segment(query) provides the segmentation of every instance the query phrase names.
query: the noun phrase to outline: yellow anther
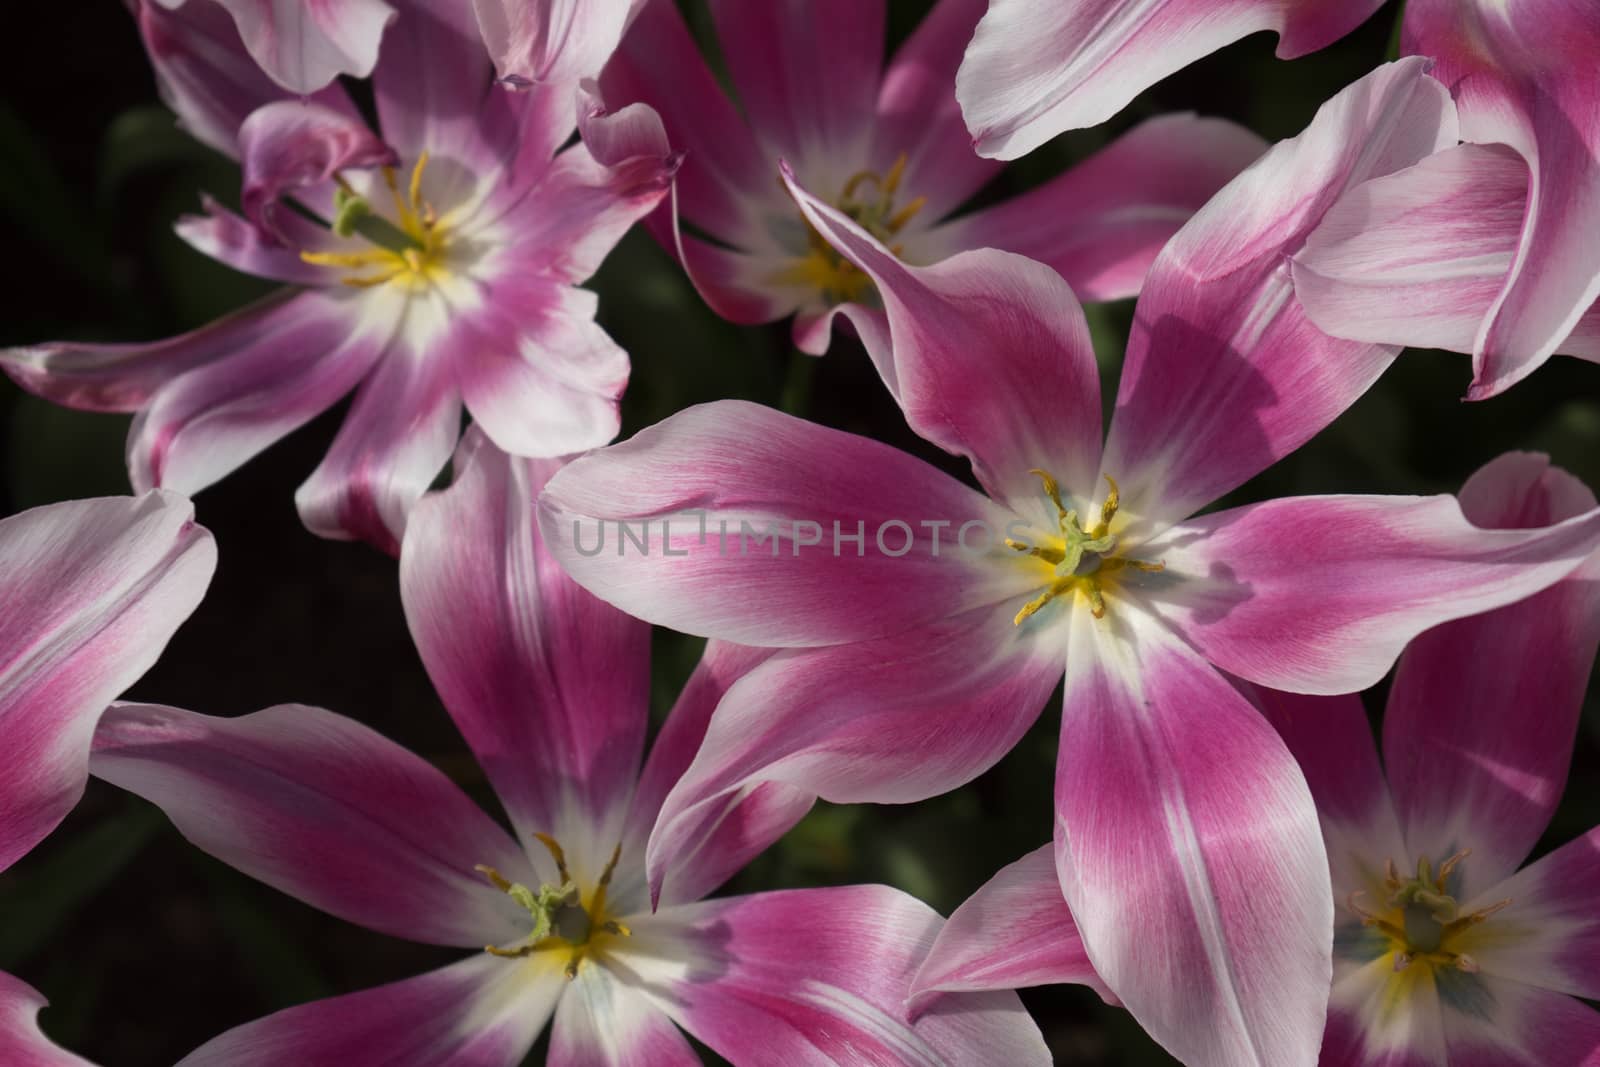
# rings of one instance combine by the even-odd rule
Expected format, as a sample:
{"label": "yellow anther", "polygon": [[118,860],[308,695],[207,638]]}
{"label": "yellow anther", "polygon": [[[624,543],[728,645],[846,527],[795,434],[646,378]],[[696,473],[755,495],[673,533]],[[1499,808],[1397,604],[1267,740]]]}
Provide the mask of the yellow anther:
{"label": "yellow anther", "polygon": [[1014,618],[1014,625],[1019,625],[1039,611],[1064,591],[1071,588],[1072,583],[1071,579],[1058,579],[1041,594],[1023,606]]}
{"label": "yellow anther", "polygon": [[1064,559],[1064,552],[1057,548],[1037,546],[1013,539],[1007,538],[1004,543],[1011,549],[1043,560],[1053,565],[1061,563]]}
{"label": "yellow anther", "polygon": [[426,268],[426,263],[421,252],[416,249],[406,249],[402,255],[407,266],[415,273],[419,275],[423,273]]}
{"label": "yellow anther", "polygon": [[900,152],[881,184],[883,189],[886,193],[892,193],[896,191],[903,177],[908,160],[906,152]]}
{"label": "yellow anther", "polygon": [[425,149],[419,156],[410,178],[409,189],[409,198],[412,211],[420,218],[423,213],[423,202],[421,196],[421,189],[423,174],[429,160],[429,154]]}
{"label": "yellow anther", "polygon": [[492,886],[503,892],[510,892],[512,883],[493,867],[479,864],[474,866],[476,871],[483,874]]}
{"label": "yellow anther", "polygon": [[[891,233],[898,233],[912,218],[916,216],[925,205],[927,201],[926,196],[919,196],[899,210],[885,222],[886,229]],[[899,257],[901,249],[897,247],[893,250]]]}
{"label": "yellow anther", "polygon": [[299,254],[302,261],[312,265],[354,268],[382,265],[393,261],[393,254],[383,249],[351,253],[309,252],[303,251]]}
{"label": "yellow anther", "polygon": [[1108,475],[1103,475],[1109,486],[1109,493],[1101,509],[1100,529],[1093,536],[1102,536],[1112,519],[1117,513],[1120,502],[1120,490],[1114,479]]}
{"label": "yellow anther", "polygon": [[1470,855],[1470,849],[1463,849],[1450,857],[1440,865],[1436,879],[1436,884],[1442,893],[1447,887],[1446,882],[1459,864]]}
{"label": "yellow anther", "polygon": [[1145,573],[1160,573],[1165,571],[1164,561],[1149,561],[1129,559],[1122,560],[1124,565]]}
{"label": "yellow anther", "polygon": [[385,284],[397,278],[402,272],[402,268],[397,267],[382,274],[373,276],[344,278],[340,282],[346,286],[358,288],[370,288]]}
{"label": "yellow anther", "polygon": [[1038,468],[1032,468],[1029,473],[1038,476],[1043,484],[1044,491],[1057,510],[1059,515],[1064,518],[1068,513],[1061,499],[1059,487],[1054,478],[1047,472]]}
{"label": "yellow anther", "polygon": [[1106,612],[1106,606],[1100,586],[1098,582],[1091,579],[1084,584],[1085,592],[1090,602],[1092,616],[1098,620],[1103,618]]}
{"label": "yellow anther", "polygon": [[572,882],[563,850],[559,843],[551,836],[543,833],[535,833],[533,836],[542,843],[551,854],[557,864],[559,877],[562,883]]}
{"label": "yellow anther", "polygon": [[612,919],[605,922],[601,925],[601,929],[612,934],[625,937],[631,937],[631,929],[625,924],[617,920]]}
{"label": "yellow anther", "polygon": [[499,958],[510,959],[523,958],[539,950],[540,944],[527,944],[514,949],[503,949],[493,945],[484,945],[484,951]]}

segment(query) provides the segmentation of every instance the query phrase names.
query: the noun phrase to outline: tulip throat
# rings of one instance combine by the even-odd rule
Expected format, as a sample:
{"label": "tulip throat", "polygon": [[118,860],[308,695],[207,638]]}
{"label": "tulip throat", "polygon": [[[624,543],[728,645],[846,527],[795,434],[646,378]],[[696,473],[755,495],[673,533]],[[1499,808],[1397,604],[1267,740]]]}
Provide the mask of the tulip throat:
{"label": "tulip throat", "polygon": [[[887,246],[899,257],[904,250],[896,241],[898,234],[923,208],[927,198],[917,197],[900,204],[897,197],[908,158],[902,152],[885,175],[872,170],[860,170],[845,182],[833,205]],[[806,219],[807,251],[783,279],[818,289],[827,303],[834,304],[857,301],[870,292],[873,286],[870,278],[837,252]]]}
{"label": "tulip throat", "polygon": [[300,252],[301,260],[314,265],[345,268],[353,272],[341,280],[347,287],[368,288],[394,283],[408,288],[423,288],[446,277],[447,235],[434,208],[422,196],[422,179],[430,157],[423,151],[411,174],[408,187],[403,193],[393,167],[382,167],[382,176],[393,203],[395,220],[377,213],[368,199],[356,193],[342,177],[336,177],[335,216],[330,228],[340,237],[361,237],[374,246],[368,250],[350,253]]}
{"label": "tulip throat", "polygon": [[530,933],[510,947],[485,945],[485,951],[500,958],[517,959],[547,953],[562,961],[564,973],[569,980],[575,978],[583,961],[603,952],[611,940],[632,936],[628,926],[607,913],[607,890],[620,855],[619,843],[596,884],[587,893],[573,881],[561,846],[550,836],[538,833],[537,839],[549,850],[557,863],[559,882],[541,884],[537,890],[509,881],[494,868],[482,865],[475,867],[495,887],[508,895],[529,912],[533,922]]}
{"label": "tulip throat", "polygon": [[1414,967],[1460,971],[1473,975],[1479,970],[1476,960],[1466,950],[1470,931],[1513,902],[1508,898],[1473,912],[1464,912],[1448,888],[1449,879],[1469,853],[1465,850],[1446,859],[1434,872],[1427,857],[1419,858],[1415,876],[1401,879],[1391,859],[1385,871],[1383,908],[1370,912],[1357,901],[1364,893],[1352,893],[1346,904],[1361,920],[1364,926],[1374,929],[1388,940],[1388,951],[1393,952],[1393,970],[1398,973]]}
{"label": "tulip throat", "polygon": [[1103,618],[1107,610],[1105,593],[1114,583],[1119,572],[1129,569],[1150,573],[1164,571],[1165,563],[1144,561],[1117,554],[1118,540],[1110,530],[1119,509],[1120,495],[1116,481],[1106,475],[1109,491],[1100,509],[1099,520],[1086,527],[1075,510],[1065,507],[1055,478],[1040,468],[1029,471],[1041,479],[1045,493],[1057,511],[1058,527],[1056,535],[1046,535],[1033,544],[1008,537],[1006,546],[1039,562],[1049,575],[1045,590],[1023,606],[1013,620],[1018,626],[1056,599],[1069,594],[1082,595],[1095,619]]}

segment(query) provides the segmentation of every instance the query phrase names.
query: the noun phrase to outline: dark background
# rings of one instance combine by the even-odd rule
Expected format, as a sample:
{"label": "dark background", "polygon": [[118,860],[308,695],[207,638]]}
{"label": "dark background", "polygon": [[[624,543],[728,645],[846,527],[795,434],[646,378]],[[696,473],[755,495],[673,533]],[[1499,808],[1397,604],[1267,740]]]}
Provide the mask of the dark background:
{"label": "dark background", "polygon": [[[367,932],[257,884],[188,846],[152,807],[97,781],[58,833],[0,878],[0,963],[52,999],[42,1023],[56,1040],[110,1067],[168,1064],[223,1029],[295,1003],[406,977],[460,955]],[[115,0],[26,5],[0,73],[0,208],[6,281],[0,345],[54,339],[148,340],[195,327],[267,290],[188,249],[170,233],[171,220],[196,206],[202,189],[236,203],[237,168],[176,131],[160,103],[130,18]],[[222,556],[209,596],[132,696],[229,716],[288,701],[323,705],[370,724],[436,762],[494,809],[479,774],[432,692],[403,624],[392,560],[366,547],[321,541],[300,528],[291,494],[320,458],[343,415],[342,405],[197,497],[200,520],[216,533]],[[1476,467],[1507,448],[1534,448],[1600,487],[1600,369],[1559,358],[1505,396],[1471,406],[1460,401],[1471,374],[1465,356],[1411,351],[1360,402],[1317,439],[1228,499],[1228,504],[1294,493],[1454,491]],[[751,329],[724,324],[700,304],[672,260],[636,230],[595,278],[603,323],[634,358],[624,436],[691,403],[731,396],[803,407],[813,419],[892,441],[966,477],[960,466],[911,436],[855,342],[845,336],[816,364],[792,351],[786,325]],[[917,806],[818,809],[724,891],[883,880],[950,911],[1000,867],[1048,840],[1057,710],[1054,702],[1020,747],[972,786]],[[1359,31],[1325,52],[1287,64],[1272,58],[1273,37],[1252,37],[1163,82],[1106,127],[1068,134],[1009,169],[984,198],[1036,185],[1148,115],[1181,108],[1232,117],[1273,140],[1299,133],[1321,102],[1389,54],[1398,5],[1390,4]],[[127,418],[67,412],[26,396],[0,376],[0,506],[6,514],[54,500],[128,492],[121,454]],[[1024,993],[1060,1062],[1089,1064],[1170,1063],[1129,1018],[1078,987]],[[1540,852],[1600,823],[1600,694],[1591,686],[1570,789]],[[658,633],[654,709],[664,713],[698,651],[693,640]],[[1110,401],[1132,302],[1090,310]],[[891,42],[900,40],[929,5],[926,0],[893,0]]]}

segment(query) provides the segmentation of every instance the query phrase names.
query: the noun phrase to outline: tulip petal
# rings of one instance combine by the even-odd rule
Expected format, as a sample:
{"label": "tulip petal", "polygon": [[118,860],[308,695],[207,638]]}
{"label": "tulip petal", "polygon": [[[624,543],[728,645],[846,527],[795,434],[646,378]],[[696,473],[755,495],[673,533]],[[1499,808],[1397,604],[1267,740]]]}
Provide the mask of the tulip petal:
{"label": "tulip petal", "polygon": [[1247,129],[1224,120],[1177,112],[1147,120],[1078,165],[1029,192],[953,220],[905,241],[907,259],[927,262],[966,248],[989,247],[1015,252],[1046,263],[1060,273],[1080,299],[1089,303],[1136,296],[1151,264],[1167,241],[1217,192],[1265,151],[1265,141]]}
{"label": "tulip petal", "polygon": [[[446,464],[459,438],[462,404],[451,361],[410,342],[390,347],[362,383],[326,458],[296,491],[296,506],[306,527],[323,537],[363,540],[396,555],[409,510]],[[406,313],[411,316],[448,314],[440,309],[424,309],[414,297]]]}
{"label": "tulip petal", "polygon": [[786,170],[785,181],[812,225],[836,250],[872,279],[882,300],[892,342],[892,363],[878,368],[914,431],[947,451],[970,458],[977,477],[991,495],[1014,508],[1043,498],[1033,468],[1047,469],[1068,493],[1093,493],[1100,441],[1098,370],[1086,321],[1070,287],[1050,268],[1018,255],[985,249],[961,254],[929,267],[908,267],[846,216],[807,193]]}
{"label": "tulip petal", "polygon": [[601,966],[583,966],[560,1000],[553,1025],[548,1067],[698,1067],[702,1062],[669,1017],[645,995],[629,987]]}
{"label": "tulip petal", "polygon": [[0,972],[0,1062],[37,1067],[94,1067],[89,1062],[55,1045],[39,1029],[36,1018],[40,1010],[48,1005],[46,999],[26,983],[4,972]]}
{"label": "tulip petal", "polygon": [[184,215],[173,225],[177,235],[197,251],[237,271],[272,280],[303,286],[327,285],[337,280],[338,272],[328,267],[308,263],[300,256],[300,251],[332,251],[335,239],[332,233],[293,213],[278,212],[273,222],[285,239],[279,239],[231,211],[207,195],[202,195],[202,215]]}
{"label": "tulip petal", "polygon": [[598,877],[617,838],[638,769],[649,705],[649,627],[596,599],[567,578],[549,554],[534,520],[534,500],[560,461],[530,461],[507,456],[476,431],[469,431],[457,452],[453,485],[418,502],[400,554],[401,593],[410,629],[431,679],[502,801],[526,850],[538,853],[537,832],[562,841],[574,870]]}
{"label": "tulip petal", "polygon": [[994,543],[1007,521],[989,501],[936,469],[878,442],[828,429],[746,402],[721,401],[684,410],[623,442],[578,459],[552,478],[540,500],[540,521],[553,555],[581,585],[638,618],[690,633],[765,647],[833,644],[890,635],[995,600],[1013,590],[995,586],[1007,573],[983,558],[974,532],[967,550],[954,543],[963,523],[987,524],[985,547]]}
{"label": "tulip petal", "polygon": [[917,1002],[936,992],[1011,989],[1059,983],[1087,984],[1111,1004],[1116,1000],[1089,963],[1079,932],[1065,901],[1055,866],[1054,845],[1045,845],[1004,868],[959,907],[946,922],[911,984],[911,995]]}
{"label": "tulip petal", "polygon": [[505,145],[492,143],[492,134],[510,132],[501,122],[511,120],[518,108],[493,81],[493,70],[470,4],[463,0],[441,4],[423,0],[394,0],[401,14],[385,36],[382,52],[371,78],[383,138],[407,160],[415,160],[425,150],[437,161],[455,160],[469,169],[486,171],[503,158]]}
{"label": "tulip petal", "polygon": [[453,1067],[514,1067],[521,1063],[554,1010],[566,984],[559,968],[528,961],[508,961],[481,954],[452,965],[399,982],[289,1008],[227,1031],[185,1057],[176,1067],[279,1067],[286,1064],[449,1064]]}
{"label": "tulip petal", "polygon": [[[280,86],[297,95],[321,90],[341,74],[363,79],[372,72],[386,26],[397,16],[393,7],[381,0],[217,0],[234,18],[242,41],[256,63]],[[157,0],[170,8],[185,0]]]}
{"label": "tulip petal", "polygon": [[1324,496],[1281,499],[1210,514],[1179,525],[1139,551],[1166,563],[1165,573],[1133,577],[1125,584],[1217,666],[1258,684],[1294,692],[1327,694],[1359,691],[1378,683],[1410,639],[1432,626],[1518,601],[1563,579],[1600,546],[1600,509],[1538,530],[1484,530],[1470,523],[1453,497]]}
{"label": "tulip petal", "polygon": [[[1540,593],[1491,612],[1446,623],[1417,637],[1400,658],[1384,722],[1385,762],[1412,855],[1430,857],[1435,863],[1468,847],[1472,855],[1460,866],[1461,894],[1471,896],[1513,873],[1544,832],[1563,792],[1587,684],[1600,644],[1600,558],[1598,554],[1567,578]],[[1475,474],[1462,491],[1462,508],[1474,525],[1491,528],[1538,528],[1593,510],[1596,497],[1575,478],[1551,466],[1545,456],[1509,452]],[[1516,716],[1517,709],[1539,709],[1536,715]]]}
{"label": "tulip petal", "polygon": [[474,870],[478,863],[494,867],[514,881],[537,884],[525,857],[511,838],[432,765],[354,721],[317,708],[286,704],[229,720],[153,705],[118,704],[107,711],[94,738],[91,772],[160,806],[190,843],[233,867],[322,910],[376,930],[415,941],[475,948],[515,941],[527,934],[528,913]]}
{"label": "tulip petal", "polygon": [[75,501],[32,509],[0,521],[0,602],[7,607],[0,619],[0,735],[4,736],[8,767],[0,787],[0,872],[7,868],[52,831],[81,797],[88,775],[89,748],[95,725],[105,707],[154,664],[175,630],[198,605],[216,566],[216,548],[209,532],[194,524],[192,504],[172,493],[156,492],[142,496]]}
{"label": "tulip petal", "polygon": [[599,75],[644,0],[473,0],[473,10],[500,80],[520,89],[535,84],[572,82]]}
{"label": "tulip petal", "polygon": [[1196,653],[1146,620],[1121,627],[1080,614],[1073,619],[1056,791],[1056,861],[1066,898],[1095,969],[1151,1035],[1183,1062],[1199,1065],[1313,1065],[1321,1039],[1331,971],[1332,900],[1325,853],[1310,792],[1289,751],[1255,709]]}
{"label": "tulip petal", "polygon": [[1042,1038],[1013,992],[944,993],[912,1019],[904,1000],[914,971],[932,944],[942,921],[930,908],[906,894],[884,886],[845,887],[773,892],[680,905],[635,922],[634,938],[616,953],[618,970],[693,1036],[733,1063],[844,1063],[917,1065],[993,1063],[1022,1066],[1050,1063]]}
{"label": "tulip petal", "polygon": [[398,162],[396,155],[370,129],[363,120],[321,105],[281,100],[259,108],[246,119],[237,135],[244,173],[241,206],[245,215],[268,232],[283,236],[277,226],[279,199],[296,191],[327,184],[344,169],[391,166]]}
{"label": "tulip petal", "polygon": [[1044,8],[1027,0],[991,0],[988,12],[979,24],[956,81],[957,96],[980,155],[1015,160],[1063,131],[1098,125],[1116,114],[1146,88],[1224,46],[1258,31],[1278,33],[1277,55],[1288,60],[1318,50],[1348,34],[1381,6],[1381,0],[1328,1],[1322,0],[1142,0],[1093,0]]}
{"label": "tulip petal", "polygon": [[1451,1067],[1590,1067],[1600,1061],[1600,1011],[1568,996],[1516,982],[1486,976],[1481,983],[1494,1005],[1490,1013],[1478,1014],[1450,1010],[1446,997],[1446,1037]]}
{"label": "tulip petal", "polygon": [[1516,0],[1510,3],[1461,5],[1447,0],[1420,0],[1406,6],[1403,49],[1437,58],[1436,77],[1451,87],[1460,109],[1464,140],[1509,145],[1524,157],[1531,171],[1528,204],[1512,268],[1475,340],[1472,400],[1495,395],[1533,371],[1568,337],[1584,312],[1600,298],[1600,251],[1589,237],[1600,223],[1600,79],[1592,57],[1600,51],[1600,13],[1591,5],[1560,0]]}
{"label": "tulip petal", "polygon": [[[683,861],[749,789],[777,786],[785,793],[843,803],[909,803],[942,793],[966,783],[998,761],[1032,724],[1061,674],[1058,651],[1012,624],[1014,603],[972,611],[884,640],[782,652],[752,670],[732,686],[713,715],[698,755],[665,801],[647,853],[652,889],[657,894],[670,871],[694,866]],[[769,802],[781,811],[792,798],[779,794]]]}
{"label": "tulip petal", "polygon": [[1148,272],[1138,304],[1102,469],[1123,486],[1123,507],[1154,526],[1190,515],[1300,446],[1353,403],[1391,362],[1399,348],[1334,340],[1312,326],[1293,294],[1288,257],[1294,254],[1345,188],[1399,169],[1457,141],[1453,112],[1444,88],[1425,75],[1426,61],[1410,59],[1383,66],[1325,103],[1304,134],[1279,144],[1209,201],[1165,247]]}

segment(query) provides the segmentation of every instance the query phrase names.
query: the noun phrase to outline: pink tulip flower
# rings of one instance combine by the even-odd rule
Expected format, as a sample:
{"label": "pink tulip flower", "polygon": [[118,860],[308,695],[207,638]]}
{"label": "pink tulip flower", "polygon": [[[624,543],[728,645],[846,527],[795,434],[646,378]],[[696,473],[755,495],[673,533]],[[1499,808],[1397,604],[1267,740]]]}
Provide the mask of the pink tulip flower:
{"label": "pink tulip flower", "polygon": [[665,626],[778,651],[730,689],[694,762],[667,799],[647,853],[653,888],[671,890],[671,861],[734,800],[773,787],[845,802],[908,802],[958,787],[994,763],[1024,733],[1067,671],[1056,795],[1055,866],[1089,963],[1153,1036],[1187,1063],[1278,1066],[1315,1063],[1326,1011],[1334,908],[1312,796],[1285,745],[1222,672],[1298,693],[1346,693],[1376,683],[1412,636],[1438,623],[1515,601],[1559,581],[1600,545],[1600,509],[1538,529],[1481,530],[1451,497],[1308,496],[1195,514],[1299,446],[1356,400],[1399,350],[1332,339],[1311,327],[1293,296],[1287,261],[1343,188],[1411,164],[1457,138],[1448,93],[1413,59],[1381,68],[1329,101],[1303,135],[1278,146],[1219,193],[1162,251],[1142,289],[1109,435],[1102,444],[1096,366],[1083,314],[1056,272],[1019,256],[984,249],[921,268],[905,265],[854,221],[794,187],[812,225],[877,285],[896,336],[891,384],[913,431],[970,461],[987,496],[887,446],[736,401],[695,407],[561,470],[543,494],[540,519],[556,557],[582,585],[630,613]]}
{"label": "pink tulip flower", "polygon": [[418,504],[401,556],[402,593],[410,626],[430,675],[511,819],[515,840],[430,764],[355,722],[313,707],[277,707],[230,720],[157,706],[120,705],[109,711],[96,736],[92,772],[159,804],[190,841],[220,859],[329,913],[395,936],[475,950],[444,969],[375,989],[294,1007],[226,1032],[181,1061],[185,1067],[276,1067],[283,1064],[520,1064],[541,1029],[552,1023],[551,1063],[697,1064],[677,1025],[735,1063],[1048,1064],[1043,1040],[1013,994],[951,995],[911,1019],[904,1004],[911,976],[942,922],[929,907],[887,886],[856,886],[702,899],[801,818],[812,798],[780,786],[760,788],[725,806],[720,822],[674,860],[672,890],[652,912],[643,852],[663,798],[693,758],[713,708],[729,684],[771,653],[713,643],[640,770],[649,705],[649,627],[594,599],[566,577],[541,543],[533,500],[559,462],[508,458],[475,429],[461,445],[453,487]]}
{"label": "pink tulip flower", "polygon": [[[275,82],[290,93],[307,94],[323,89],[340,74],[364,79],[373,72],[384,31],[397,14],[386,0],[215,0],[232,18],[250,58]],[[208,5],[214,0],[153,0],[171,11],[190,3]]]}
{"label": "pink tulip flower", "polygon": [[[579,288],[625,231],[665,195],[674,164],[655,118],[643,107],[607,114],[569,83],[515,94],[493,87],[491,66],[467,6],[398,2],[399,14],[372,79],[383,137],[368,129],[341,87],[331,87],[305,101],[289,98],[250,66],[234,28],[216,9],[194,2],[173,14],[146,1],[139,22],[166,98],[197,138],[242,160],[244,218],[208,201],[205,215],[180,220],[177,232],[193,246],[233,268],[288,284],[279,293],[190,334],[149,344],[48,344],[0,352],[0,364],[25,388],[63,404],[91,410],[136,411],[127,449],[134,487],[204,488],[355,390],[355,400],[326,458],[295,495],[305,525],[326,537],[361,538],[394,552],[409,508],[447,462],[459,435],[463,405],[498,445],[518,455],[551,456],[598,446],[616,435],[629,358],[594,322],[596,296]],[[559,152],[577,122],[585,140]]]}
{"label": "pink tulip flower", "polygon": [[905,44],[884,64],[885,0],[712,0],[711,10],[742,113],[713,76],[673,3],[647,4],[602,78],[608,100],[645,102],[661,114],[672,144],[686,153],[675,187],[674,209],[651,218],[656,235],[677,251],[693,283],[714,311],[737,323],[764,323],[795,315],[793,337],[800,350],[818,355],[828,350],[834,314],[845,311],[879,366],[888,362],[887,324],[871,280],[829,245],[784,192],[779,162],[786,162],[803,185],[868,229],[906,263],[929,264],[977,247],[996,247],[1031,256],[1059,270],[1083,300],[1100,301],[1133,296],[1161,246],[1212,194],[1265,150],[1259,137],[1229,122],[1180,113],[1149,120],[1075,168],[1028,193],[966,214],[951,215],[999,170],[1000,165],[974,156],[953,95],[956,65],[982,9],[981,0],[941,0]]}

